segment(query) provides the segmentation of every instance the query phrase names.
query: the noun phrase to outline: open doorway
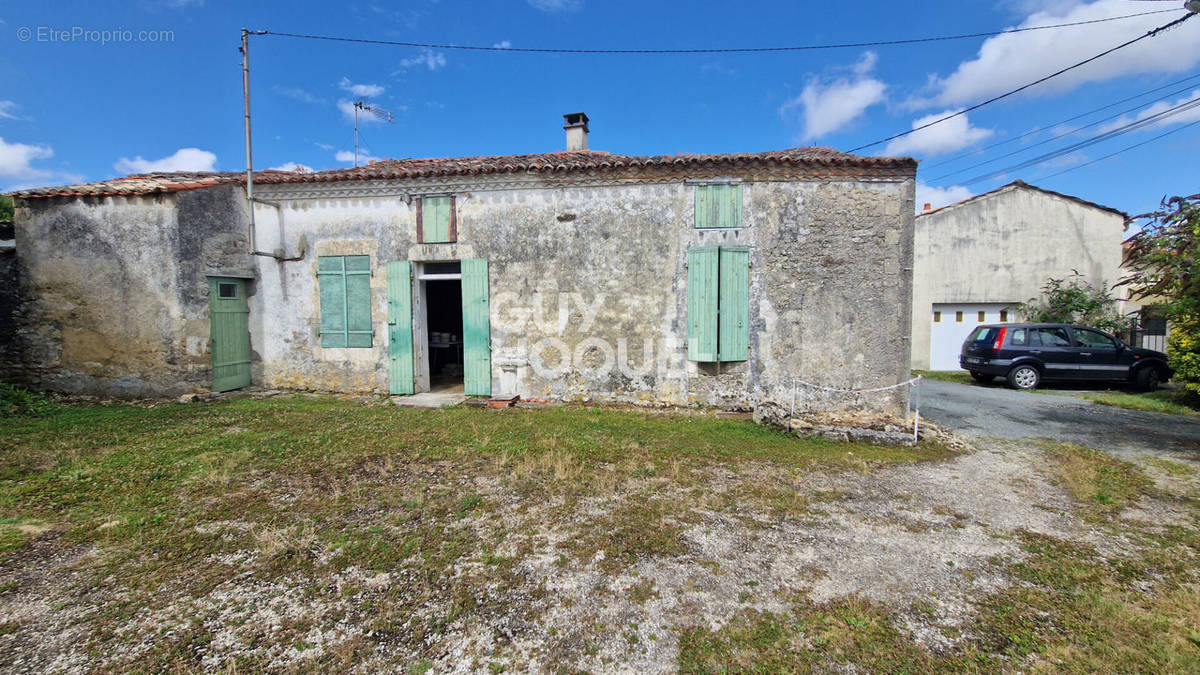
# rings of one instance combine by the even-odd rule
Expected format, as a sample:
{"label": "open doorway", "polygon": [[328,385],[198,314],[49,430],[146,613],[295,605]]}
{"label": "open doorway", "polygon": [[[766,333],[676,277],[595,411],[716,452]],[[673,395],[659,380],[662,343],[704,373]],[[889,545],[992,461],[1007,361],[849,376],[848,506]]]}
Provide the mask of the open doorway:
{"label": "open doorway", "polygon": [[464,391],[463,308],[460,264],[456,262],[423,263],[419,279],[424,300],[425,316],[423,336],[428,347],[426,369],[429,379],[428,391],[450,393]]}

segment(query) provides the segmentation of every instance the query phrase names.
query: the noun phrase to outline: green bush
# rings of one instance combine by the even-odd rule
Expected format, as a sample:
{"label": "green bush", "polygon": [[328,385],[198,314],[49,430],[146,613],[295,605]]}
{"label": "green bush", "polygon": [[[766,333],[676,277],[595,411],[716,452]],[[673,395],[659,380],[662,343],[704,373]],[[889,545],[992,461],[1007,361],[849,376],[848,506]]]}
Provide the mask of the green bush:
{"label": "green bush", "polygon": [[43,395],[0,382],[0,417],[25,416],[38,416],[48,414],[57,407]]}
{"label": "green bush", "polygon": [[1183,384],[1186,389],[1200,395],[1200,320],[1191,319],[1172,324],[1170,333],[1167,339],[1167,351],[1171,367],[1175,370],[1175,380]]}
{"label": "green bush", "polygon": [[1119,333],[1129,329],[1131,320],[1121,315],[1117,308],[1118,300],[1110,296],[1106,285],[1094,286],[1077,273],[1061,279],[1050,278],[1043,287],[1043,297],[1034,298],[1018,307],[1018,312],[1026,321],[1044,323],[1074,323]]}

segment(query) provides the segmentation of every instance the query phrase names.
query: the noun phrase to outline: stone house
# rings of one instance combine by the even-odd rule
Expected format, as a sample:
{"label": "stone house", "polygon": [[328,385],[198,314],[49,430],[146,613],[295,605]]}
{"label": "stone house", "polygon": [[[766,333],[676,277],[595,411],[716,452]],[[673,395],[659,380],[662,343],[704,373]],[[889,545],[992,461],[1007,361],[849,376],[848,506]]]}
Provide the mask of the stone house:
{"label": "stone house", "polygon": [[977,324],[1017,321],[1015,306],[1039,296],[1048,279],[1065,277],[1076,271],[1091,284],[1111,286],[1122,278],[1122,244],[1127,215],[1121,211],[1071,196],[1040,188],[1018,180],[1000,188],[935,210],[926,209],[915,220],[912,363],[915,369],[956,370],[962,343]]}
{"label": "stone house", "polygon": [[[159,174],[15,193],[17,258],[23,301],[17,328],[2,346],[6,377],[55,389],[135,396],[247,386],[328,391],[404,394],[437,390],[543,399],[741,407],[794,400],[796,379],[831,387],[870,388],[907,380],[915,160],[847,155],[823,147],[724,155],[627,156],[587,150],[587,116],[567,115],[568,151],[520,156],[385,160],[356,168],[304,173],[265,171],[254,174],[251,202],[240,174]],[[801,394],[798,407],[839,407],[848,399]],[[901,407],[904,393],[888,392],[868,404]]]}

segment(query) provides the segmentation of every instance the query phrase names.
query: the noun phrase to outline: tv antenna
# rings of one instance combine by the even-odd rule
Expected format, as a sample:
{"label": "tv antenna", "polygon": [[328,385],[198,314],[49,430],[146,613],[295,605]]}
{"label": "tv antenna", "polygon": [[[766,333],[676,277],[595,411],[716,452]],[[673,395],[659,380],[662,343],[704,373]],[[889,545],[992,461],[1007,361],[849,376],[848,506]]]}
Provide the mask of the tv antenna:
{"label": "tv antenna", "polygon": [[389,123],[394,123],[394,116],[392,111],[373,105],[366,103],[364,100],[354,101],[353,106],[355,111],[354,124],[354,167],[358,167],[359,143],[359,111],[363,111],[376,119]]}

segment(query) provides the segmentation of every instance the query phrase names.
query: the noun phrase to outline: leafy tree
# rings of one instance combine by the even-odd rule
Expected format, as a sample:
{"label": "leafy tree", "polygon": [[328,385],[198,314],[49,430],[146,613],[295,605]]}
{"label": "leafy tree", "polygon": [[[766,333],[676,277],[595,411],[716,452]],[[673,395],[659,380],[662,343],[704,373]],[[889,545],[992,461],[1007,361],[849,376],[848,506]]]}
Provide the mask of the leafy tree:
{"label": "leafy tree", "polygon": [[1060,279],[1050,278],[1042,288],[1043,294],[1041,298],[1034,298],[1018,307],[1018,311],[1027,321],[1051,323],[1076,323],[1114,332],[1120,332],[1129,329],[1130,320],[1122,316],[1118,309],[1118,299],[1111,296],[1107,285],[1095,286],[1074,271],[1070,276]]}
{"label": "leafy tree", "polygon": [[0,221],[10,221],[13,219],[14,207],[12,198],[8,196],[0,195]]}
{"label": "leafy tree", "polygon": [[1125,265],[1132,273],[1121,282],[1128,285],[1135,298],[1154,297],[1171,325],[1167,346],[1167,352],[1177,379],[1193,392],[1200,393],[1200,194],[1187,197],[1173,197],[1163,201],[1160,210],[1137,218],[1144,223],[1140,232],[1129,239]]}

